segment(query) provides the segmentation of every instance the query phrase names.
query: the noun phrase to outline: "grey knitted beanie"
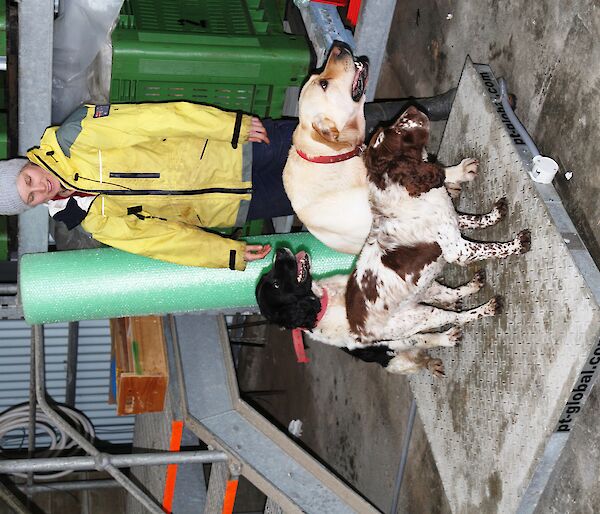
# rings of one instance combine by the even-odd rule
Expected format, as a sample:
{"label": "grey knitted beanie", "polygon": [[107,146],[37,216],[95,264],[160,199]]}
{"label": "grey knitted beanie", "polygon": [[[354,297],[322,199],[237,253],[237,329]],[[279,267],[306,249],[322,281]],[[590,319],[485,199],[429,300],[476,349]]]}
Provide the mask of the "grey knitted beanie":
{"label": "grey knitted beanie", "polygon": [[30,207],[23,202],[17,190],[16,181],[17,177],[21,170],[29,161],[22,158],[16,158],[8,160],[0,160],[0,215],[13,215],[22,213]]}

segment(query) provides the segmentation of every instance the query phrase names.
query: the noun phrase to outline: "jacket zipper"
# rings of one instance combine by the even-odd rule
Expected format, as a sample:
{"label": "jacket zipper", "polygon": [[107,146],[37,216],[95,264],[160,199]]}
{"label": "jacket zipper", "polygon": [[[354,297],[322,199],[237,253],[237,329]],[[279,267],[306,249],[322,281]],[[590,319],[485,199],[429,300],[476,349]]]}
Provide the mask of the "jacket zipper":
{"label": "jacket zipper", "polygon": [[110,172],[109,175],[110,178],[140,178],[138,179],[147,178],[160,178],[160,173],[152,172]]}
{"label": "jacket zipper", "polygon": [[[125,190],[109,190],[85,189],[71,184],[65,180],[56,172],[40,157],[36,155],[37,158],[43,163],[46,168],[66,184],[72,189],[84,192],[117,196],[140,195],[159,195],[163,196],[176,195],[190,196],[192,195],[218,193],[239,194],[245,194],[252,193],[252,188],[207,188],[195,190],[134,190],[126,188]],[[86,180],[93,181],[95,180],[84,177],[80,177]]]}

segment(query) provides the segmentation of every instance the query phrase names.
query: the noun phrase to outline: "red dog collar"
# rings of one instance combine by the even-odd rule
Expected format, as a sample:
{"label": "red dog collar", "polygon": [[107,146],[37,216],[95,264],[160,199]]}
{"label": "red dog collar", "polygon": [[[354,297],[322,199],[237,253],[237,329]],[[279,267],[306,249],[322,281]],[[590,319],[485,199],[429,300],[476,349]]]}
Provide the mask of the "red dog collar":
{"label": "red dog collar", "polygon": [[310,162],[325,164],[341,162],[362,154],[366,148],[366,145],[363,144],[354,148],[352,151],[342,154],[338,155],[309,157],[306,153],[298,149],[296,149],[297,154],[304,159]]}
{"label": "red dog collar", "polygon": [[[310,361],[306,355],[303,341],[302,332],[308,329],[303,328],[296,328],[292,330],[292,336],[294,348],[296,355],[298,363],[306,363]],[[322,319],[324,315],[328,305],[328,297],[327,290],[323,288],[323,294],[320,299],[321,305],[321,309],[317,315],[317,323]]]}

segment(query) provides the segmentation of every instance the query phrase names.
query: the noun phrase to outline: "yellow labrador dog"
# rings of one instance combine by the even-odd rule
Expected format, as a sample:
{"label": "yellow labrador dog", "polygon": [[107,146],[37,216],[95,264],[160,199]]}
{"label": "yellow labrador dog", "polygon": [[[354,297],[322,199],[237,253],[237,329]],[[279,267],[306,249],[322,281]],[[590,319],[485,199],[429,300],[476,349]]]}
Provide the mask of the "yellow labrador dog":
{"label": "yellow labrador dog", "polygon": [[309,231],[323,243],[337,251],[352,254],[358,254],[369,232],[372,220],[368,197],[365,165],[361,156],[365,134],[364,104],[368,67],[366,60],[355,59],[350,49],[342,43],[335,42],[331,50],[326,65],[321,73],[312,75],[302,89],[299,101],[299,123],[294,133],[289,156],[283,174],[284,187],[296,214]]}
{"label": "yellow labrador dog", "polygon": [[[366,85],[368,78],[368,61],[364,58],[355,58],[348,46],[343,43],[334,42],[324,69],[319,73],[312,75],[303,87],[299,99],[299,123],[293,135],[292,144],[287,162],[283,172],[283,183],[296,215],[313,235],[326,245],[337,251],[352,254],[359,253],[369,233],[372,221],[365,166],[361,155],[364,148],[365,126],[364,110]],[[458,165],[446,169],[446,185],[451,193],[460,193],[460,183],[473,180],[477,174],[478,162],[472,158],[464,160]],[[424,151],[424,161],[427,155]]]}

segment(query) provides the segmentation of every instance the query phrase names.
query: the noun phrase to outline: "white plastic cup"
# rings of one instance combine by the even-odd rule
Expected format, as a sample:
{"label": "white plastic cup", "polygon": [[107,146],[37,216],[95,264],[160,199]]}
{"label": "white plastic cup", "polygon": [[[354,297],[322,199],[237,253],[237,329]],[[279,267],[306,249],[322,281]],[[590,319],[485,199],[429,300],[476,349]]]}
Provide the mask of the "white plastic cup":
{"label": "white plastic cup", "polygon": [[530,175],[533,180],[539,183],[549,184],[551,183],[559,168],[557,163],[552,158],[539,155],[533,158],[533,167]]}

